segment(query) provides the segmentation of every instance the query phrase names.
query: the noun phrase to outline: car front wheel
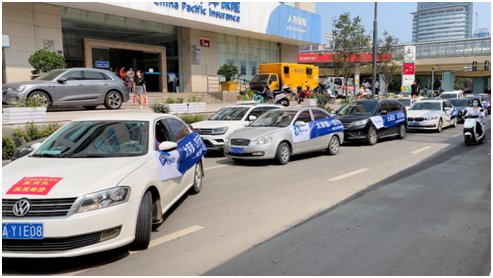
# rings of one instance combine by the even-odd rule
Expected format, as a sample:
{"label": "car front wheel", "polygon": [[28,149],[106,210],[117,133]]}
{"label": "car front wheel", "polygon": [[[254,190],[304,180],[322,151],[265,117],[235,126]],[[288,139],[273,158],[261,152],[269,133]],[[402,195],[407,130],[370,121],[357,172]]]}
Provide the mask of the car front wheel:
{"label": "car front wheel", "polygon": [[51,105],[50,97],[44,92],[40,91],[35,91],[29,95],[28,99],[32,99],[36,101],[37,101],[38,105],[42,107],[50,107]]}
{"label": "car front wheel", "polygon": [[114,91],[111,91],[106,95],[104,104],[107,109],[111,109],[111,110],[115,109],[119,109],[122,105],[123,103],[123,99],[122,95],[118,92]]}
{"label": "car front wheel", "polygon": [[370,145],[375,145],[377,143],[378,137],[377,131],[374,126],[370,126],[369,131],[368,129],[367,139],[367,143]]}
{"label": "car front wheel", "polygon": [[141,202],[138,214],[135,233],[135,237],[134,241],[130,244],[130,250],[143,250],[147,248],[150,242],[152,226],[152,193],[148,190],[144,195]]}
{"label": "car front wheel", "polygon": [[194,182],[192,187],[191,188],[191,192],[189,192],[193,195],[197,194],[201,191],[203,180],[204,174],[202,166],[202,164],[200,161],[195,165]]}
{"label": "car front wheel", "polygon": [[275,158],[276,162],[281,165],[284,165],[288,163],[290,158],[290,149],[289,145],[285,142],[283,142],[278,146]]}

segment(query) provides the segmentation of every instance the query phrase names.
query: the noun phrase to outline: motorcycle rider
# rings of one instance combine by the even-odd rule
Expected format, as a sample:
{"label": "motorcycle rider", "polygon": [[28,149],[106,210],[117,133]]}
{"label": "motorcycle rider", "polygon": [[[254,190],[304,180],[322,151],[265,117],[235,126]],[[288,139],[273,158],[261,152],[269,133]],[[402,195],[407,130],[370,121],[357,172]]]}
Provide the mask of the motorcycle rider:
{"label": "motorcycle rider", "polygon": [[266,102],[267,103],[274,103],[274,95],[273,93],[267,85],[265,82],[263,85],[263,95],[265,96]]}
{"label": "motorcycle rider", "polygon": [[484,126],[485,122],[484,117],[484,112],[481,111],[482,108],[480,107],[478,99],[473,99],[472,106],[473,107],[469,107],[466,109],[465,118],[468,116],[477,117],[480,119],[476,123],[476,131],[477,129],[479,135],[482,135],[483,132],[482,125]]}

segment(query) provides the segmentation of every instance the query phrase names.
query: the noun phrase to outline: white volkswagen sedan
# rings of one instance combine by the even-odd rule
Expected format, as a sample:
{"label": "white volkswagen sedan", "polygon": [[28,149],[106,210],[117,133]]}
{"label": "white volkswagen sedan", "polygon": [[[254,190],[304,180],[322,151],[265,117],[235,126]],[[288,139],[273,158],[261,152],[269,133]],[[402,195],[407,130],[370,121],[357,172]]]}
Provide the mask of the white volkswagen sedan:
{"label": "white volkswagen sedan", "polygon": [[440,133],[444,127],[450,126],[455,127],[457,124],[458,111],[448,100],[440,99],[434,100],[423,100],[415,103],[409,108],[407,113],[408,129],[416,129],[435,130]]}
{"label": "white volkswagen sedan", "polygon": [[244,127],[257,118],[266,112],[275,109],[281,108],[281,106],[273,104],[258,104],[240,104],[228,106],[221,109],[207,120],[194,123],[192,123],[192,127],[199,133],[208,149],[223,150],[225,139],[233,132]]}
{"label": "white volkswagen sedan", "polygon": [[75,120],[65,125],[27,156],[13,162],[3,168],[2,214],[2,257],[71,257],[127,246],[132,250],[147,249],[150,240],[152,226],[161,224],[165,212],[186,193],[197,193],[201,190],[203,177],[202,162],[206,149],[201,138],[177,117],[165,114],[107,114]]}

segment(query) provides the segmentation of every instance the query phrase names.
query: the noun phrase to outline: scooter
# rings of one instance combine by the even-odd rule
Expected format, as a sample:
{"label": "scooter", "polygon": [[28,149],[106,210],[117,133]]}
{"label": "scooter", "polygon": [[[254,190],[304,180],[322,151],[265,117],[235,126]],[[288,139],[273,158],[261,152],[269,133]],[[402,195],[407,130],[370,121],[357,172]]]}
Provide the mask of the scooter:
{"label": "scooter", "polygon": [[290,103],[289,98],[289,97],[291,93],[291,86],[289,85],[285,85],[282,87],[282,91],[278,92],[274,92],[274,103],[279,104],[285,107],[288,107]]}
{"label": "scooter", "polygon": [[336,96],[331,88],[325,84],[321,83],[319,83],[319,85],[313,90],[316,94],[320,94],[324,95],[327,99],[328,103],[332,104],[335,103],[336,97]]}
{"label": "scooter", "polygon": [[[463,130],[464,142],[467,147],[473,143],[481,143],[485,141],[486,135],[485,127],[479,116],[473,116],[467,115],[463,118],[465,119],[463,127]],[[483,112],[483,109],[481,109],[481,112]]]}
{"label": "scooter", "polygon": [[295,99],[298,103],[299,104],[304,101],[304,100],[307,96],[305,91],[304,91],[300,85],[299,87],[298,85],[296,94]]}

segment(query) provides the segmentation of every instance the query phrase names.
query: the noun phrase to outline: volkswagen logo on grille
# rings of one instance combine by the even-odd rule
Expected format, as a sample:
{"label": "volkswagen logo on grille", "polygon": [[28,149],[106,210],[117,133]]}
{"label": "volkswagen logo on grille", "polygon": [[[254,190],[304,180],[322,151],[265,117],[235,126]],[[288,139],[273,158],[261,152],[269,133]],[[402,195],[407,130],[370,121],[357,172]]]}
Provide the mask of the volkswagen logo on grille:
{"label": "volkswagen logo on grille", "polygon": [[30,204],[28,200],[26,199],[21,199],[15,203],[13,207],[13,214],[18,217],[20,217],[25,216],[28,212],[30,208]]}

